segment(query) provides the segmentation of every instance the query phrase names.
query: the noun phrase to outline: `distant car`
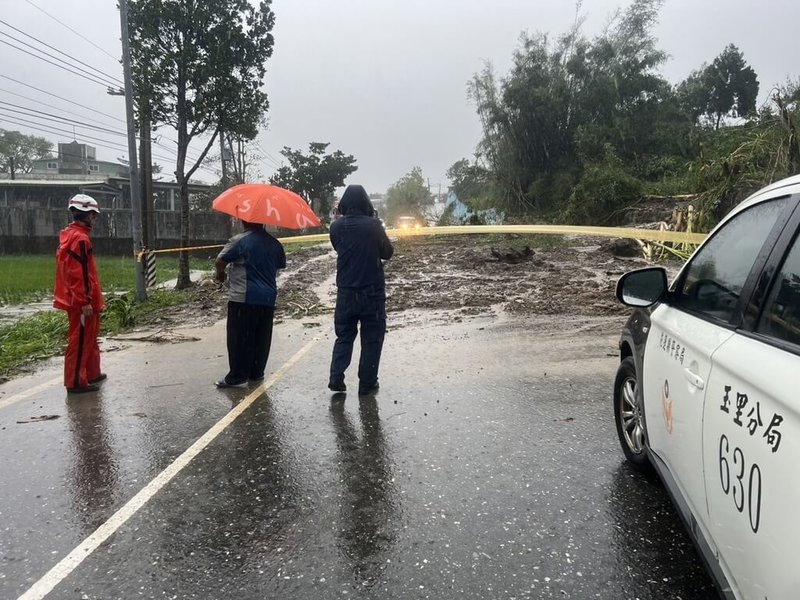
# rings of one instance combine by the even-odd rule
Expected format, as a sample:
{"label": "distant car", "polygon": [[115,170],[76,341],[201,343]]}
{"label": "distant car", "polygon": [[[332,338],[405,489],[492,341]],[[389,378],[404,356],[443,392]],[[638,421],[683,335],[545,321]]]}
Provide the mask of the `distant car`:
{"label": "distant car", "polygon": [[422,227],[421,226],[419,219],[415,217],[411,216],[401,216],[396,219],[395,225],[395,229],[410,229]]}
{"label": "distant car", "polygon": [[650,267],[622,275],[615,290],[621,302],[636,308],[624,328],[620,342],[620,363],[614,386],[614,416],[621,447],[630,465],[639,470],[655,469],[668,490],[723,597],[744,600],[775,600],[799,597],[800,581],[797,557],[800,529],[800,358],[800,175],[763,188],[736,207],[712,232],[684,266],[670,287],[663,267]]}

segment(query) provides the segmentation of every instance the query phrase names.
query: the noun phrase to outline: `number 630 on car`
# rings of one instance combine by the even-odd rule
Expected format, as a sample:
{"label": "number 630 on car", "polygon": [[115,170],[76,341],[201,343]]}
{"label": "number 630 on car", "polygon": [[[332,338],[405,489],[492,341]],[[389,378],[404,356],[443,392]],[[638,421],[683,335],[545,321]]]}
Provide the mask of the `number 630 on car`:
{"label": "number 630 on car", "polygon": [[670,285],[662,267],[649,267],[622,275],[615,290],[620,301],[634,309],[620,337],[620,363],[614,385],[614,418],[621,447],[629,463],[638,470],[654,469],[666,486],[723,598],[746,600],[788,600],[800,597],[800,569],[796,560],[800,533],[800,476],[796,467],[800,456],[800,262],[800,175],[772,184],[748,198],[726,216],[690,258]]}

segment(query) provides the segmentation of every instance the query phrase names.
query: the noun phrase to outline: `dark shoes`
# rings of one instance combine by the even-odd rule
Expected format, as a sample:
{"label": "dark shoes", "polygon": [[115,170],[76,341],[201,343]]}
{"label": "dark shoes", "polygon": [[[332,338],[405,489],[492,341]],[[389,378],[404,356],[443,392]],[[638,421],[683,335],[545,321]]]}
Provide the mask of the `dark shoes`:
{"label": "dark shoes", "polygon": [[89,383],[86,387],[67,388],[67,393],[72,394],[81,394],[86,393],[95,392],[99,391],[100,387],[97,383]]}
{"label": "dark shoes", "polygon": [[359,387],[359,393],[358,391],[359,396],[366,396],[374,394],[379,390],[379,383],[376,381],[373,387],[365,388]]}
{"label": "dark shoes", "polygon": [[331,380],[328,385],[328,387],[331,391],[338,392],[345,392],[347,388],[346,387],[344,380],[335,381]]}
{"label": "dark shoes", "polygon": [[[331,391],[338,392],[344,392],[347,390],[344,380],[330,380],[328,386]],[[358,392],[359,396],[367,396],[375,393],[380,389],[377,380],[374,385],[370,387],[362,387],[360,384]]]}
{"label": "dark shoes", "polygon": [[107,378],[107,374],[101,373],[93,378],[88,380],[87,386],[81,387],[67,388],[67,392],[70,394],[81,394],[86,393],[95,392],[99,391],[100,387],[99,383],[104,382]]}
{"label": "dark shoes", "polygon": [[224,378],[215,382],[216,387],[221,389],[226,388],[235,388],[242,389],[247,387],[247,382],[235,383],[228,383],[226,379]]}

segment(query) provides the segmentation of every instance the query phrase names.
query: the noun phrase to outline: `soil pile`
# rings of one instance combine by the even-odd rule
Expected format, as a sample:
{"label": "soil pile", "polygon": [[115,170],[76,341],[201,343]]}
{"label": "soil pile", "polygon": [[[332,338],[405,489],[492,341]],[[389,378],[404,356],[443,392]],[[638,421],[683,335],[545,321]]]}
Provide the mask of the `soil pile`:
{"label": "soil pile", "polygon": [[[617,302],[614,296],[615,281],[626,271],[647,265],[642,257],[622,256],[607,239],[576,236],[531,235],[494,235],[412,236],[394,240],[395,256],[386,263],[387,310],[391,313],[414,310],[435,310],[454,320],[504,311],[519,315],[625,315],[631,311]],[[327,243],[318,246],[291,251],[287,258],[287,269],[279,275],[279,300],[276,309],[276,322],[290,318],[322,321],[332,312],[335,299],[335,254]],[[226,289],[210,280],[203,280],[192,293],[189,302],[155,317],[150,325],[161,327],[209,325],[225,317]]]}

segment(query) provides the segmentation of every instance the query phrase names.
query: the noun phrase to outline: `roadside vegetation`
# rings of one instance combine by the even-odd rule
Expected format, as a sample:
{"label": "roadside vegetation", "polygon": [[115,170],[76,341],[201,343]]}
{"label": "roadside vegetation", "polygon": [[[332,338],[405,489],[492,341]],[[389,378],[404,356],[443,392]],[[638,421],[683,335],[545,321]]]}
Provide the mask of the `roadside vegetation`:
{"label": "roadside vegetation", "polygon": [[[10,255],[0,256],[0,305],[14,305],[45,301],[51,298],[55,272],[55,259],[54,255]],[[97,256],[96,261],[104,292],[123,293],[135,287],[135,259],[129,256]],[[157,261],[156,276],[157,285],[178,277],[178,263],[175,257],[159,257]],[[213,259],[195,259],[193,268],[210,272],[213,268]]]}
{"label": "roadside vegetation", "polygon": [[[66,345],[67,325],[66,312],[55,310],[43,310],[5,325],[0,325],[0,382],[4,381],[21,368],[34,362],[63,354]],[[111,294],[106,297],[106,308],[101,319],[101,335],[111,335],[128,331],[140,322],[170,306],[182,305],[193,292],[173,290],[154,290],[149,293],[146,302],[136,302],[130,294]]]}
{"label": "roadside vegetation", "polygon": [[[137,301],[133,292],[135,285],[135,263],[132,257],[103,257],[97,256],[98,270],[104,291],[106,307],[101,319],[101,335],[108,336],[128,332],[141,325],[158,324],[167,313],[179,314],[183,311],[204,311],[215,314],[210,308],[217,303],[224,306],[223,301],[217,302],[215,294],[223,294],[218,289],[196,286],[186,289],[176,289],[172,286],[150,289],[146,301]],[[63,311],[49,309],[0,325],[0,383],[38,361],[63,354],[66,345],[67,319]],[[0,256],[0,306],[51,301],[55,265],[54,256]],[[179,268],[177,257],[159,257],[157,263],[157,282],[161,284],[177,278]],[[213,258],[194,258],[193,268],[209,273],[213,272]],[[299,243],[286,246],[287,254],[304,250],[315,244]]]}
{"label": "roadside vegetation", "polygon": [[[125,331],[166,307],[183,304],[192,292],[167,289],[156,289],[149,291],[147,301],[137,302],[130,291],[135,287],[135,262],[133,257],[101,257],[96,258],[107,305],[101,321],[101,335],[109,335]],[[44,310],[0,326],[0,382],[19,368],[35,361],[62,354],[66,343],[67,319],[64,311]],[[29,255],[17,256],[0,256],[0,305],[18,305],[36,302],[47,302],[51,301],[55,264],[54,256]],[[157,281],[162,283],[175,278],[178,272],[177,258],[158,259],[157,268]],[[196,261],[195,268],[211,271],[212,260],[208,259],[202,262]]]}
{"label": "roadside vegetation", "polygon": [[[604,31],[591,39],[584,34],[580,2],[573,27],[560,35],[523,33],[508,73],[498,74],[489,63],[467,83],[483,132],[474,158],[457,160],[448,171],[452,191],[470,209],[465,222],[479,224],[481,214],[503,214],[505,222],[590,224],[611,226],[626,223],[629,210],[654,197],[661,199],[668,214],[677,197],[694,205],[696,231],[707,231],[740,200],[764,185],[800,172],[800,138],[797,133],[800,116],[800,78],[783,82],[761,81],[733,40],[715,56],[699,57],[697,67],[674,85],[659,72],[667,57],[653,33],[664,0],[635,0],[612,19]],[[433,201],[420,169],[413,169],[390,188],[386,201],[389,214],[419,214]],[[757,105],[761,89],[770,89],[769,96]],[[453,224],[452,215],[444,214],[442,222]]]}

